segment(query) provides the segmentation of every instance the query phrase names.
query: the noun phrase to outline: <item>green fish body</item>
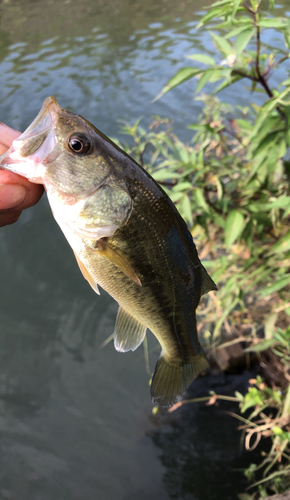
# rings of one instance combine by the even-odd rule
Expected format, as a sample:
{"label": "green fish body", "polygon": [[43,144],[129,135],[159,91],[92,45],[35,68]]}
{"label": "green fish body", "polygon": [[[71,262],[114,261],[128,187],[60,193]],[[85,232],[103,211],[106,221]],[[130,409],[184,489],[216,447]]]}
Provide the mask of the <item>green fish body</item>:
{"label": "green fish body", "polygon": [[180,400],[188,386],[197,375],[209,366],[197,336],[196,310],[202,294],[217,288],[200,262],[192,237],[184,221],[169,198],[155,180],[131,158],[85,119],[60,108],[54,98],[47,98],[39,114],[27,130],[13,144],[9,151],[2,156],[0,165],[45,186],[54,216],[64,233],[74,252],[81,271],[97,294],[99,284],[120,304],[114,332],[114,347],[119,351],[135,350],[144,339],[148,327],[156,337],[162,349],[151,384],[152,402],[164,406],[170,406]]}

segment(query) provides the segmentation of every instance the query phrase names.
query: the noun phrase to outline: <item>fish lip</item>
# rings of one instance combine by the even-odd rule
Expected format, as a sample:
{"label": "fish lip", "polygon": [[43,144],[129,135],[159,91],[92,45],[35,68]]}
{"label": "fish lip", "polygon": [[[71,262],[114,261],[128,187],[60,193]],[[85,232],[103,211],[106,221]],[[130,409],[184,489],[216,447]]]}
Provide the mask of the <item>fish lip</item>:
{"label": "fish lip", "polygon": [[[0,167],[13,172],[26,178],[31,182],[43,184],[43,179],[37,175],[33,175],[31,169],[28,169],[29,157],[22,153],[23,144],[27,140],[38,136],[43,138],[43,142],[45,141],[50,131],[54,129],[59,115],[63,110],[59,105],[54,97],[51,96],[46,98],[39,112],[33,121],[23,133],[13,141],[10,149],[0,156]],[[31,156],[38,163],[37,155],[39,147]],[[47,155],[53,150],[54,142],[52,139]]]}
{"label": "fish lip", "polygon": [[39,112],[35,118],[29,126],[19,137],[14,140],[12,144],[16,146],[24,140],[35,135],[43,133],[48,132],[51,128],[52,123],[56,123],[59,113],[62,109],[57,102],[57,100],[52,96],[46,98]]}

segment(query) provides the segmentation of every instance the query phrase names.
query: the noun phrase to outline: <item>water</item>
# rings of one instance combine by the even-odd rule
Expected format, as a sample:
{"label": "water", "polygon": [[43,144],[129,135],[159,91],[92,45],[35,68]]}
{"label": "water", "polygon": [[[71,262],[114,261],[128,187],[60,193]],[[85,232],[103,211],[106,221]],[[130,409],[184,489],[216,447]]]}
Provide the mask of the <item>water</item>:
{"label": "water", "polygon": [[[249,458],[240,452],[236,422],[215,407],[191,406],[170,416],[152,418],[147,371],[142,346],[134,353],[120,354],[115,351],[112,344],[100,347],[113,331],[117,305],[104,291],[98,298],[81,276],[71,251],[52,217],[44,197],[37,206],[23,213],[18,223],[0,230],[0,360],[0,498],[32,500],[103,498],[107,500],[156,499],[180,498],[194,500],[233,498],[247,486],[243,476],[232,469],[245,466]],[[56,1],[6,0],[0,4],[0,119],[22,131],[37,114],[45,97],[53,94],[61,105],[81,114],[110,136],[120,137],[118,120],[134,121],[142,116],[145,127],[153,113],[175,118],[175,128],[181,138],[191,138],[186,126],[195,120],[201,109],[199,102],[191,102],[188,95],[194,93],[195,82],[189,82],[154,103],[153,99],[177,69],[187,65],[184,54],[203,51],[205,46],[215,53],[204,30],[196,32],[194,26],[201,14],[201,4],[196,0],[177,2],[163,0],[142,2],[111,0]],[[160,352],[155,339],[148,335],[151,371]],[[206,395],[210,387],[208,379],[193,386],[194,395]],[[243,82],[239,88],[239,104],[248,104],[250,95]],[[235,102],[238,87],[225,91],[224,96],[229,102]],[[228,385],[228,379],[220,382],[217,392]],[[280,11],[286,11],[286,0]]]}

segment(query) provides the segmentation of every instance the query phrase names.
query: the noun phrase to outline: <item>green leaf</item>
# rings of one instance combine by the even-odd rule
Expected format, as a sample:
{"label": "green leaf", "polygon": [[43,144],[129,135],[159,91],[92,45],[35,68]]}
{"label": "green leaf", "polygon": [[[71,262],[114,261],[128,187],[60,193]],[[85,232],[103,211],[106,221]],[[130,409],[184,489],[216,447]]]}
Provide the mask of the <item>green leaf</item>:
{"label": "green leaf", "polygon": [[253,156],[256,157],[259,153],[265,149],[270,148],[268,147],[273,147],[273,143],[276,143],[278,136],[282,134],[280,133],[284,131],[282,130],[277,130],[268,134],[259,144],[255,151]]}
{"label": "green leaf", "polygon": [[203,208],[207,213],[209,212],[209,208],[207,203],[206,202],[204,197],[203,190],[200,188],[195,188],[193,192],[194,197],[197,207]]}
{"label": "green leaf", "polygon": [[278,313],[272,312],[274,313],[269,314],[264,323],[265,333],[265,338],[267,339],[271,339],[273,338],[273,334],[276,322],[277,322]]}
{"label": "green leaf", "polygon": [[239,34],[236,39],[235,44],[237,54],[241,54],[241,53],[247,45],[256,32],[255,28],[250,28],[252,29],[246,29]]}
{"label": "green leaf", "polygon": [[278,29],[285,28],[287,25],[287,20],[283,18],[263,18],[258,22],[258,26],[268,28],[274,28]]}
{"label": "green leaf", "polygon": [[190,183],[186,181],[184,182],[180,182],[176,184],[173,188],[174,193],[175,192],[179,192],[182,191],[187,190],[187,191],[191,189],[192,187],[191,183]]}
{"label": "green leaf", "polygon": [[276,343],[275,339],[266,339],[262,341],[255,345],[250,346],[249,348],[245,349],[245,352],[259,352],[263,351],[267,349]]}
{"label": "green leaf", "polygon": [[167,83],[153,101],[154,102],[170,90],[184,82],[192,78],[201,73],[203,73],[203,70],[195,68],[189,67],[185,67],[187,68],[183,68],[176,73]]}
{"label": "green leaf", "polygon": [[250,21],[250,18],[248,24],[241,26],[238,27],[226,34],[224,38],[228,39],[234,37],[238,35],[242,32],[246,30],[254,28],[253,27],[253,22]]}
{"label": "green leaf", "polygon": [[198,93],[213,76],[217,71],[214,69],[210,68],[210,69],[205,70],[203,74],[199,80],[196,89],[196,93]]}
{"label": "green leaf", "polygon": [[182,177],[182,175],[178,173],[173,171],[173,172],[166,168],[164,168],[153,172],[152,174],[155,180],[160,181],[168,180],[170,179],[174,179]]}
{"label": "green leaf", "polygon": [[284,433],[283,430],[279,427],[278,426],[274,426],[273,428],[272,426],[272,430],[275,435],[282,435],[283,437]]}
{"label": "green leaf", "polygon": [[194,54],[190,55],[185,56],[190,59],[195,60],[202,63],[210,65],[214,65],[215,63],[214,59],[211,57],[205,54]]}
{"label": "green leaf", "polygon": [[234,50],[230,43],[223,37],[217,35],[212,32],[210,32],[213,39],[215,45],[218,50],[226,56],[227,56],[234,53]]}
{"label": "green leaf", "polygon": [[227,248],[229,248],[236,240],[241,233],[243,229],[244,223],[244,217],[242,212],[234,209],[229,214],[226,220],[225,225],[225,243]]}
{"label": "green leaf", "polygon": [[[200,21],[197,25],[196,28],[198,29],[212,19],[221,15],[222,15],[223,11],[222,5],[212,8],[212,5],[210,11],[202,17]],[[227,3],[231,3],[229,2],[224,2]]]}
{"label": "green leaf", "polygon": [[[269,133],[275,132],[281,125],[281,117],[279,116],[267,116],[263,121],[263,122],[259,130],[260,131],[256,130],[255,134],[254,134],[260,142],[261,142],[263,138],[269,135]],[[251,142],[253,142],[253,138],[251,135]]]}
{"label": "green leaf", "polygon": [[288,196],[282,196],[268,203],[268,209],[279,209],[283,208],[290,207],[290,197]]}
{"label": "green leaf", "polygon": [[244,130],[249,130],[251,131],[253,127],[252,123],[244,119],[236,119],[236,122],[239,127]]}
{"label": "green leaf", "polygon": [[214,7],[219,6],[231,5],[233,1],[234,0],[220,0],[216,2],[214,2],[214,3],[210,5],[210,8]]}
{"label": "green leaf", "polygon": [[278,253],[286,252],[290,250],[290,231],[279,240],[275,243],[270,251],[271,255],[273,253]]}
{"label": "green leaf", "polygon": [[240,76],[235,76],[225,80],[214,90],[214,92],[212,93],[216,94],[222,90],[228,87],[243,78]]}
{"label": "green leaf", "polygon": [[240,0],[234,0],[232,8],[231,21],[232,23],[234,19],[237,11],[240,4]]}
{"label": "green leaf", "polygon": [[289,284],[290,284],[290,273],[282,278],[278,279],[276,282],[271,285],[270,285],[263,290],[261,292],[261,296],[264,297],[265,297],[272,294],[274,292],[276,292],[284,288]]}
{"label": "green leaf", "polygon": [[[166,191],[169,196],[173,202],[174,203],[175,203],[179,202],[183,195],[183,193],[181,192],[172,192],[172,190],[168,191],[168,190]],[[163,188],[164,190],[164,187]]]}
{"label": "green leaf", "polygon": [[181,204],[180,202],[180,207],[183,214],[186,220],[189,222],[190,226],[193,226],[193,222],[192,209],[191,203],[188,196],[184,194],[183,193]]}

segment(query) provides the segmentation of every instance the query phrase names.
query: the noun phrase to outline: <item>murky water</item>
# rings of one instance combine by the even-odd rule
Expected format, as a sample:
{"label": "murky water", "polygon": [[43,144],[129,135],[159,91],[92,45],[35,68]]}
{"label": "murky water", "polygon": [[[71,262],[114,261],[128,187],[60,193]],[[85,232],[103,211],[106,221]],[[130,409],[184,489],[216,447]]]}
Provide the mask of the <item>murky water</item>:
{"label": "murky water", "polygon": [[[15,225],[0,230],[0,498],[39,500],[105,499],[114,500],[183,498],[197,500],[236,498],[236,493],[243,490],[246,483],[240,474],[233,473],[231,469],[245,466],[245,456],[240,454],[236,421],[222,415],[219,409],[192,406],[168,419],[152,420],[147,371],[142,346],[134,353],[120,354],[115,351],[112,344],[100,347],[113,331],[117,306],[104,291],[98,298],[81,276],[72,253],[51,215],[47,201],[44,197],[38,206],[26,211]],[[188,95],[194,92],[194,84],[190,82],[156,102],[151,101],[177,69],[187,64],[184,54],[210,46],[208,37],[203,30],[196,32],[194,26],[201,13],[202,3],[196,0],[177,2],[164,0],[141,2],[110,0],[57,1],[3,0],[1,4],[0,43],[0,119],[22,131],[36,115],[45,97],[54,95],[61,105],[81,114],[107,134],[118,137],[120,119],[132,122],[142,116],[144,125],[148,124],[153,113],[174,117],[176,129],[181,137],[190,138],[187,125],[195,120],[200,111],[200,103],[191,101]],[[155,339],[149,334],[150,366],[151,371],[160,352]],[[239,96],[246,105],[250,97],[245,84],[240,84]],[[207,383],[199,381],[194,394],[208,394]],[[230,103],[236,101],[236,88],[224,95]]]}

